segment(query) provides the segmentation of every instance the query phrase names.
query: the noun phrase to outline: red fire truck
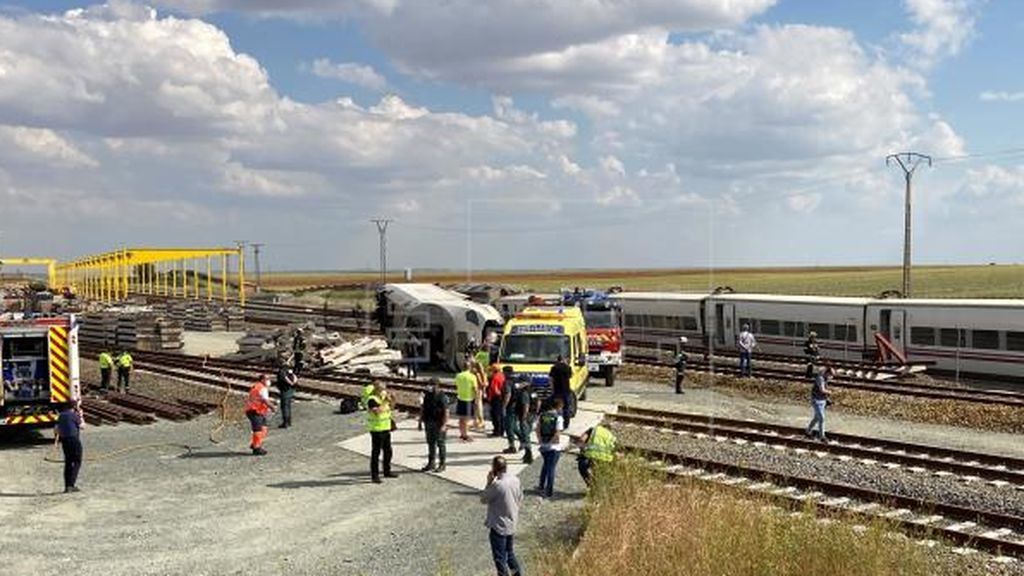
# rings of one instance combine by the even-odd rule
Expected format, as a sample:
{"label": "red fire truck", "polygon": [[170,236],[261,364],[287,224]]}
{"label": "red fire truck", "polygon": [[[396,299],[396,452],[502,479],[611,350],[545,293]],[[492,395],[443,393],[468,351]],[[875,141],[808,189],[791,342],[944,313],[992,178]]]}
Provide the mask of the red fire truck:
{"label": "red fire truck", "polygon": [[3,392],[0,396],[0,426],[51,426],[55,423],[59,404],[80,398],[78,339],[78,326],[73,314],[58,317],[25,319],[0,320],[0,366],[2,370]]}

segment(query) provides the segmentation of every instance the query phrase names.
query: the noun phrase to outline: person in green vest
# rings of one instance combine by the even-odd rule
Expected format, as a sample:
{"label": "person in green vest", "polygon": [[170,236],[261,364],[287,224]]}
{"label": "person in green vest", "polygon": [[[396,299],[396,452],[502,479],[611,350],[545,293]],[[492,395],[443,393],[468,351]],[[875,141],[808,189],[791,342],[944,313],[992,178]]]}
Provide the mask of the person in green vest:
{"label": "person in green vest", "polygon": [[375,386],[373,383],[368,384],[362,389],[358,406],[360,410],[367,410],[367,403],[370,397],[373,395]]}
{"label": "person in green vest", "polygon": [[464,369],[455,376],[456,393],[456,415],[459,420],[460,441],[468,442],[473,440],[468,434],[469,421],[473,418],[474,402],[478,387],[478,380],[472,366],[473,362],[472,357],[467,354],[464,359]]}
{"label": "person in green vest", "polygon": [[114,364],[114,359],[109,351],[104,350],[99,354],[98,358],[101,380],[100,389],[105,392],[109,390],[111,382],[111,377]]}
{"label": "person in green vest", "polygon": [[594,478],[594,468],[611,463],[614,459],[614,454],[616,443],[616,438],[610,430],[602,425],[597,425],[590,429],[581,436],[579,442],[581,449],[577,462],[579,473],[588,486],[592,485]]}
{"label": "person in green vest", "polygon": [[130,385],[130,377],[133,366],[133,359],[130,353],[126,350],[122,350],[119,354],[116,360],[118,379],[117,387],[119,391],[128,393]]}
{"label": "person in green vest", "polygon": [[381,456],[383,456],[383,478],[398,478],[391,470],[392,452],[391,437],[392,423],[392,411],[393,400],[384,383],[378,381],[374,386],[373,392],[367,401],[367,429],[371,436],[371,455],[370,468],[372,483],[381,483]]}

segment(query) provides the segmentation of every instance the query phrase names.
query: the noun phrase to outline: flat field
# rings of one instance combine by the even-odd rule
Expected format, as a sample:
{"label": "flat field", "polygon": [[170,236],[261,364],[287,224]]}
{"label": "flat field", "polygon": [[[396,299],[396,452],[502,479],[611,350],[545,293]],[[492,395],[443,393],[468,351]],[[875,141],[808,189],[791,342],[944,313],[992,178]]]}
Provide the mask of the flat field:
{"label": "flat field", "polygon": [[[428,271],[414,274],[414,281],[437,283],[499,283],[517,285],[526,290],[546,291],[575,286],[598,287],[620,286],[627,290],[705,291],[718,286],[729,286],[741,292],[854,296],[875,296],[885,290],[900,289],[902,270],[898,267],[808,267],[804,268],[687,269],[598,270],[592,269],[516,271],[478,271],[467,277],[466,271]],[[913,293],[914,297],[961,298],[1024,298],[1024,265],[965,265],[961,266],[920,266],[913,269]],[[369,272],[290,272],[264,275],[264,285],[270,290],[290,291],[316,287],[338,287],[330,292],[331,299],[348,299],[363,293],[352,285],[374,282],[378,276]],[[391,273],[392,281],[400,281],[400,273]]]}

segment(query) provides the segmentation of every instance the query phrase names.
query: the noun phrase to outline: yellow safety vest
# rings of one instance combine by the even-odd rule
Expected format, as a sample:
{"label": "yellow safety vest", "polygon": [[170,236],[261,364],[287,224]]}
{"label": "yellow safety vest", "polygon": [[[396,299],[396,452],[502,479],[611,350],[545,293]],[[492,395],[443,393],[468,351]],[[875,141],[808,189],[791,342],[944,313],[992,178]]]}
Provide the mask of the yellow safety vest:
{"label": "yellow safety vest", "polygon": [[117,363],[119,367],[128,368],[132,367],[133,360],[130,354],[124,353],[117,358]]}
{"label": "yellow safety vest", "polygon": [[457,374],[455,378],[455,382],[457,390],[457,399],[461,401],[473,401],[475,397],[475,392],[477,385],[477,378],[467,369]]}
{"label": "yellow safety vest", "polygon": [[376,400],[378,404],[382,409],[377,413],[371,410],[367,410],[367,430],[371,432],[390,431],[391,427],[391,411],[390,404],[386,403],[381,397],[372,395],[368,398],[367,403],[371,400]]}
{"label": "yellow safety vest", "polygon": [[481,368],[486,370],[490,362],[490,354],[488,350],[479,350],[475,355],[475,359],[479,365],[480,364]]}
{"label": "yellow safety vest", "polygon": [[113,367],[114,363],[114,359],[110,354],[106,352],[101,352],[98,357],[99,367],[102,369],[109,369]]}
{"label": "yellow safety vest", "polygon": [[583,450],[584,456],[594,461],[605,462],[610,462],[614,459],[614,454],[616,439],[612,432],[603,426],[598,425],[594,427]]}
{"label": "yellow safety vest", "polygon": [[373,384],[368,384],[362,390],[359,402],[359,408],[362,410],[366,410],[369,399],[373,396],[374,386]]}

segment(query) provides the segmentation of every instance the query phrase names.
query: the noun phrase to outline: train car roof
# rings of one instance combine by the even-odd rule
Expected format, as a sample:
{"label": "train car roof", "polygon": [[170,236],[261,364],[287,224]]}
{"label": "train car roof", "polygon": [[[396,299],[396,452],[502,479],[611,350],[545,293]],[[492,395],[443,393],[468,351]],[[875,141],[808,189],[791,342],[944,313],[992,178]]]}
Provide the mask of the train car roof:
{"label": "train car roof", "polygon": [[889,299],[872,299],[869,304],[878,307],[929,307],[933,306],[956,307],[1005,308],[1024,309],[1024,299],[945,299],[941,298],[919,299],[906,299],[893,298]]}
{"label": "train car roof", "polygon": [[847,305],[864,306],[871,302],[871,298],[857,297],[850,297],[803,295],[752,294],[736,293],[726,293],[710,296],[717,301],[731,301],[803,304],[838,305]]}
{"label": "train car roof", "polygon": [[609,298],[613,300],[668,300],[691,301],[698,301],[706,298],[709,294],[694,292],[689,293],[679,292],[622,292],[609,295]]}

